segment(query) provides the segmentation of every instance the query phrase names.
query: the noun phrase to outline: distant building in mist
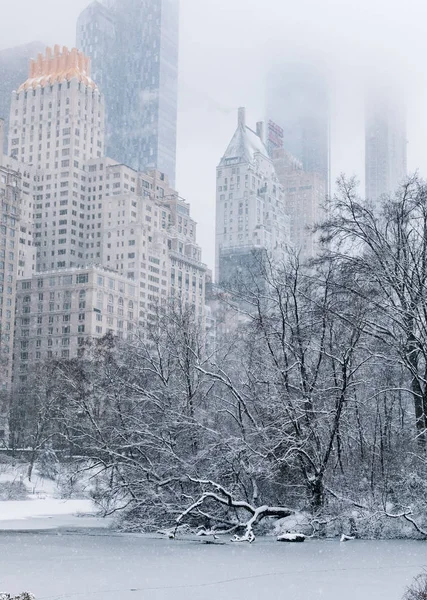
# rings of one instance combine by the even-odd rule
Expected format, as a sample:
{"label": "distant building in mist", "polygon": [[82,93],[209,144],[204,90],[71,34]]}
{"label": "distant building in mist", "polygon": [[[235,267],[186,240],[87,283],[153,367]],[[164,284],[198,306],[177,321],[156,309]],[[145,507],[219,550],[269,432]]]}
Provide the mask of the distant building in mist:
{"label": "distant building in mist", "polygon": [[77,47],[91,58],[93,76],[105,96],[106,106],[106,144],[107,154],[117,161],[140,171],[155,169],[167,174],[172,187],[175,182],[178,76],[179,6],[179,0],[104,0],[92,2],[80,15],[77,26]]}
{"label": "distant building in mist", "polygon": [[384,89],[375,93],[371,91],[366,100],[365,115],[365,172],[366,198],[375,203],[385,194],[393,194],[407,174],[407,146],[405,106],[399,95],[389,89]]}
{"label": "distant building in mist", "polygon": [[266,98],[267,119],[273,121],[283,129],[283,148],[300,161],[305,172],[319,174],[323,177],[328,191],[330,184],[330,107],[329,88],[326,75],[314,67],[293,62],[278,68],[270,74],[267,81]]}
{"label": "distant building in mist", "polygon": [[39,52],[44,51],[45,46],[37,41],[31,43],[11,48],[0,51],[0,118],[4,119],[5,123],[5,131],[3,151],[6,151],[7,134],[9,123],[9,116],[12,96],[12,92],[17,89],[22,82],[26,79],[28,71],[28,66],[30,58],[35,58]]}

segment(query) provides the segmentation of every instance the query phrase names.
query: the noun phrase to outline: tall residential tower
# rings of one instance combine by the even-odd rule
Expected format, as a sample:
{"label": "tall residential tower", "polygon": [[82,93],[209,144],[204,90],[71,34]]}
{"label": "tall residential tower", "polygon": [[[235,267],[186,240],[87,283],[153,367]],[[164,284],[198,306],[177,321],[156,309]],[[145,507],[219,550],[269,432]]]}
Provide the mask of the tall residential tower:
{"label": "tall residential tower", "polygon": [[381,196],[394,193],[407,174],[407,153],[406,120],[404,104],[394,90],[384,88],[380,90],[372,88],[366,102],[365,125],[365,172],[366,198],[375,204],[380,200]]}
{"label": "tall residential tower", "polygon": [[[84,266],[95,258],[86,253],[85,242],[87,221],[100,217],[99,199],[94,196],[91,202],[86,201],[86,161],[104,156],[104,104],[99,89],[90,77],[89,59],[75,49],[71,50],[55,46],[53,53],[50,49],[31,61],[29,76],[13,95],[12,100],[9,134],[9,156],[23,165],[23,182],[32,192],[33,243],[36,248],[36,271]],[[93,234],[98,249],[96,258],[100,259],[100,231]]]}
{"label": "tall residential tower", "polygon": [[267,117],[281,128],[283,148],[301,162],[303,170],[308,173],[317,173],[323,177],[327,191],[330,185],[330,104],[328,83],[326,74],[314,66],[296,62],[291,62],[278,68],[270,73],[267,82],[266,106],[267,110]]}
{"label": "tall residential tower", "polygon": [[319,250],[318,237],[313,230],[314,226],[321,221],[324,216],[323,208],[326,200],[326,187],[324,178],[318,173],[304,171],[300,162],[282,148],[275,148],[273,152],[273,162],[278,178],[284,189],[285,207],[290,219],[290,238],[294,251],[298,253],[302,260],[314,258]]}
{"label": "tall residential tower", "polygon": [[285,212],[284,193],[263,140],[264,136],[263,123],[257,123],[256,132],[246,125],[245,108],[239,108],[237,128],[217,168],[216,223],[216,280],[220,285],[232,281],[237,272],[255,267],[256,254],[266,252],[279,260],[284,256],[286,246],[289,242],[289,218]]}
{"label": "tall residential tower", "polygon": [[77,26],[77,44],[92,60],[93,76],[99,85],[106,99],[107,153],[112,159],[138,170],[156,169],[167,174],[172,187],[175,180],[178,70],[179,0],[105,0],[101,2],[95,1],[80,15]]}
{"label": "tall residential tower", "polygon": [[56,47],[31,62],[29,76],[13,95],[10,120],[8,169],[3,172],[0,166],[0,195],[2,202],[4,227],[0,230],[0,258],[4,249],[4,262],[0,261],[0,280],[3,268],[5,281],[16,287],[16,300],[9,296],[9,286],[0,301],[6,309],[4,324],[15,317],[13,381],[20,385],[25,385],[29,369],[34,362],[58,358],[67,359],[79,355],[87,339],[111,333],[120,338],[130,337],[137,326],[145,327],[161,308],[173,302],[191,306],[198,319],[204,320],[205,276],[206,268],[201,261],[201,251],[196,242],[196,224],[190,214],[190,207],[169,185],[167,176],[159,171],[140,172],[104,156],[104,99],[90,75],[90,61],[82,52]]}

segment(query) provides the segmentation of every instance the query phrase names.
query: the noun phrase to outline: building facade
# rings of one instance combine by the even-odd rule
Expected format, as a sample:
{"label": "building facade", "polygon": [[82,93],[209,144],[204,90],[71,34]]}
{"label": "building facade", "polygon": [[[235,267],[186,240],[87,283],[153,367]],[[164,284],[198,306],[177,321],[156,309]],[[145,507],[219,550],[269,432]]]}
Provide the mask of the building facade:
{"label": "building facade", "polygon": [[[104,108],[103,99],[98,88],[91,79],[89,60],[75,49],[70,50],[55,45],[54,52],[48,48],[45,55],[39,54],[36,60],[31,60],[29,77],[12,96],[9,136],[9,156],[16,162],[26,184],[32,206],[30,212],[33,225],[33,243],[36,249],[36,271],[81,267],[87,264],[85,248],[88,238],[97,239],[100,258],[102,207],[98,197],[97,202],[88,200],[86,180],[86,161],[104,156]],[[92,224],[97,221],[96,232],[92,232]]]}
{"label": "building facade", "polygon": [[139,291],[139,319],[142,324],[153,318],[159,306],[164,306],[174,298],[192,306],[198,318],[203,318],[204,308],[206,266],[202,263],[201,250],[196,241],[196,223],[191,217],[189,204],[170,187],[167,177],[158,171],[139,173],[128,167],[107,160],[105,166],[101,160],[89,163],[89,183],[96,184],[96,178],[104,173],[106,187],[103,204],[102,242],[101,261],[103,265],[122,273],[135,282]]}
{"label": "building facade", "polygon": [[36,361],[54,358],[65,359],[75,357],[88,337],[100,337],[109,332],[124,338],[138,327],[144,328],[155,316],[159,308],[175,301],[191,306],[197,318],[204,320],[206,266],[201,262],[201,251],[196,241],[196,224],[191,217],[189,204],[169,185],[167,176],[158,171],[140,172],[106,157],[104,150],[104,99],[91,77],[89,61],[80,51],[57,47],[31,62],[29,78],[13,93],[9,137],[10,156],[6,161],[20,182],[19,234],[17,229],[14,259],[16,263],[17,297],[13,372],[15,381],[23,384],[30,365]]}
{"label": "building facade", "polygon": [[216,282],[220,284],[230,281],[239,270],[252,271],[256,266],[259,256],[266,252],[279,260],[283,257],[289,241],[289,218],[285,211],[284,191],[279,181],[263,140],[264,135],[263,124],[258,122],[256,132],[249,128],[246,124],[245,108],[239,108],[237,129],[217,169],[216,218]]}
{"label": "building facade", "polygon": [[318,237],[313,230],[314,226],[325,217],[325,205],[327,193],[324,177],[319,173],[303,171],[302,163],[283,149],[278,148],[273,151],[273,162],[278,178],[284,189],[284,194],[286,209],[290,219],[290,239],[293,247],[302,260],[314,258],[318,252]]}
{"label": "building facade", "polygon": [[404,104],[399,98],[395,90],[386,89],[378,90],[374,87],[366,101],[365,126],[365,174],[366,198],[375,205],[379,202],[382,196],[394,194],[398,187],[407,175],[407,151],[406,122]]}
{"label": "building facade", "polygon": [[137,328],[137,300],[135,284],[116,272],[98,267],[89,267],[81,269],[67,269],[35,274],[32,278],[19,280],[17,287],[14,363],[14,381],[19,385],[25,384],[31,366],[38,361],[53,360],[65,360],[79,355],[87,341],[91,338],[103,336],[110,333],[124,340]]}
{"label": "building facade", "polygon": [[157,170],[166,174],[173,187],[175,181],[178,74],[179,0],[106,0],[93,2],[80,15],[77,26],[77,46],[91,57],[94,77],[106,98],[107,112],[107,154],[117,161],[140,171]]}

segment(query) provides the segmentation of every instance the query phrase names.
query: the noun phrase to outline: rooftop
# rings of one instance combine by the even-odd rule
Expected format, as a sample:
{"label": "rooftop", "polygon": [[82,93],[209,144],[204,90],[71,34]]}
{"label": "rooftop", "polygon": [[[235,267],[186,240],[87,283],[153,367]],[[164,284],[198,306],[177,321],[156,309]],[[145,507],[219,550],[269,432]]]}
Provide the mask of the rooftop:
{"label": "rooftop", "polygon": [[30,89],[52,85],[57,82],[60,83],[76,79],[93,89],[97,89],[96,85],[90,77],[90,59],[80,52],[75,48],[69,49],[64,46],[61,51],[59,45],[55,45],[54,49],[47,48],[45,54],[38,53],[37,59],[31,59],[28,78],[19,88],[18,93]]}
{"label": "rooftop", "polygon": [[245,110],[241,108],[239,111],[238,126],[228,147],[220,163],[221,166],[235,162],[253,162],[255,155],[258,153],[268,158],[269,157],[267,149],[259,134],[263,131],[261,127],[258,134],[248,127],[245,122]]}

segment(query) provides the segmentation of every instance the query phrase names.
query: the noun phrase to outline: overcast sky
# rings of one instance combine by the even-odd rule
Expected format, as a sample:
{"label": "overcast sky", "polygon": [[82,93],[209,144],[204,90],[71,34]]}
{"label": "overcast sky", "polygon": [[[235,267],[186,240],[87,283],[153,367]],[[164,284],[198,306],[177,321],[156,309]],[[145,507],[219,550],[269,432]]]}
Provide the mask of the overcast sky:
{"label": "overcast sky", "polygon": [[[264,118],[263,78],[268,68],[278,68],[292,55],[313,56],[327,66],[334,85],[332,132],[332,162],[333,178],[340,173],[356,174],[363,183],[364,139],[362,82],[367,74],[375,79],[385,75],[406,90],[408,113],[408,148],[409,168],[427,176],[427,67],[427,6],[420,0],[316,0],[181,0],[180,84],[177,188],[192,205],[192,213],[198,222],[198,238],[203,248],[204,261],[213,268],[214,244],[215,169],[235,128],[237,106],[247,106],[249,124]],[[89,0],[0,0],[0,48],[38,40],[48,44],[75,45],[75,20]]]}

